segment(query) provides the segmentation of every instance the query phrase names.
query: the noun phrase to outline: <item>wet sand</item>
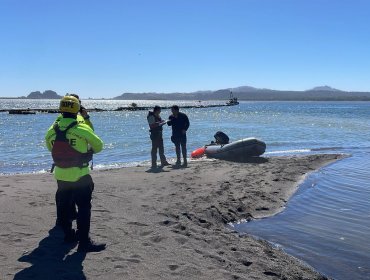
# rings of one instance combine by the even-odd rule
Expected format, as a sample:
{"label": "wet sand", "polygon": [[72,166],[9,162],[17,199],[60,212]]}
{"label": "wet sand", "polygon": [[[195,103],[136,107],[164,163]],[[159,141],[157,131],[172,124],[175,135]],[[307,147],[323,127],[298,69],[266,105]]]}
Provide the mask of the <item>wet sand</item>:
{"label": "wet sand", "polygon": [[0,176],[0,279],[108,279],[112,280],[125,279],[327,279],[296,259],[260,240],[247,236],[241,236],[224,226],[230,222],[272,215],[281,211],[306,174],[343,157],[339,155],[312,155],[300,157],[283,157],[263,158],[247,163],[234,163],[222,161],[210,161],[192,162],[187,169],[173,169],[169,167],[158,173],[148,172],[148,167],[137,167],[93,172],[95,187],[93,204],[91,236],[96,240],[107,242],[108,246],[104,252],[83,254],[76,252],[76,247],[63,244],[63,236],[58,228],[53,228],[55,221],[55,210],[54,199],[56,184],[51,174]]}

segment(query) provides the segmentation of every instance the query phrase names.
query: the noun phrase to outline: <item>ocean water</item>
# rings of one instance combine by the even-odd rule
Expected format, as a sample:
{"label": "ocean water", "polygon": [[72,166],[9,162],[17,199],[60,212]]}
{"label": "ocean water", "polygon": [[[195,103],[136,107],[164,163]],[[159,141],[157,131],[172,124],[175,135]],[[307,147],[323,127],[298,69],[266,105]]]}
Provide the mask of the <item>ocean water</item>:
{"label": "ocean water", "polygon": [[[267,143],[267,153],[272,155],[281,153],[310,151],[311,149],[356,148],[370,147],[370,103],[364,102],[354,103],[286,102],[242,102],[239,106],[227,107],[191,109],[183,110],[189,116],[191,124],[188,134],[188,151],[198,148],[211,141],[216,131],[220,130],[228,134],[231,140],[254,136],[263,140]],[[0,116],[0,174],[37,172],[49,170],[51,163],[50,153],[45,149],[44,136],[46,131],[56,118],[56,114],[41,113],[34,115],[13,115],[3,112]],[[95,156],[94,163],[96,168],[117,167],[149,163],[151,146],[146,118],[147,112],[143,111],[130,112],[121,111],[119,112],[91,112],[91,118],[97,134],[101,136],[105,144],[105,151]],[[0,100],[0,109],[11,108],[57,108],[58,100]],[[95,108],[112,109],[129,104],[133,101],[89,100],[84,100],[83,105],[88,108]],[[170,157],[174,157],[175,153],[173,145],[170,140],[171,131],[169,127],[164,127],[165,153]],[[172,105],[174,101],[137,101],[138,105]],[[162,118],[168,118],[170,110],[162,110]],[[175,102],[181,105],[188,105],[192,102]]]}
{"label": "ocean water", "polygon": [[[293,255],[298,257],[320,271],[338,279],[370,279],[370,251],[368,237],[370,226],[370,172],[368,167],[370,162],[370,102],[243,102],[238,106],[228,107],[187,109],[183,111],[189,116],[191,124],[188,134],[188,148],[189,152],[211,141],[215,132],[220,130],[228,134],[231,140],[249,137],[256,137],[266,142],[268,156],[295,154],[322,153],[347,153],[353,156],[325,168],[311,175],[289,203],[285,211],[273,217],[237,226],[238,231],[251,233],[258,237],[265,238]],[[11,115],[0,112],[0,174],[46,172],[51,166],[51,154],[45,149],[44,134],[56,118],[56,114]],[[97,132],[106,144],[103,152],[95,156],[94,161],[95,168],[107,168],[149,164],[151,147],[145,111],[129,112],[92,112],[91,119]],[[58,100],[0,100],[0,109],[11,108],[57,108]],[[88,108],[112,109],[130,104],[134,101],[84,100],[83,105]],[[175,156],[174,146],[170,141],[170,127],[164,127],[165,153],[170,159]],[[147,106],[158,105],[167,106],[176,103],[180,105],[188,105],[193,102],[165,101],[135,101],[139,105]],[[162,118],[167,118],[170,110],[162,110]],[[221,103],[216,101],[208,104]]]}
{"label": "ocean water", "polygon": [[311,175],[302,185],[298,191],[289,202],[285,210],[275,216],[246,223],[236,224],[235,229],[242,233],[248,233],[267,240],[291,254],[305,261],[319,271],[335,279],[353,279],[360,280],[370,279],[370,244],[369,240],[370,224],[370,174],[368,166],[370,165],[370,148],[354,153],[352,157],[348,158],[325,167]]}

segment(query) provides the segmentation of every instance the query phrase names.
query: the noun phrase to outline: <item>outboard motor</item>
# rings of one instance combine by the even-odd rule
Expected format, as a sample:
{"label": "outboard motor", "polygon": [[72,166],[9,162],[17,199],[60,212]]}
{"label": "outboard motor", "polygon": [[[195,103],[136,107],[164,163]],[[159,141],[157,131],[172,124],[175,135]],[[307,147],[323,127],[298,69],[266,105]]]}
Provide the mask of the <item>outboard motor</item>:
{"label": "outboard motor", "polygon": [[219,144],[224,145],[229,143],[229,137],[224,133],[220,131],[218,131],[214,136],[215,140],[216,138],[216,143]]}

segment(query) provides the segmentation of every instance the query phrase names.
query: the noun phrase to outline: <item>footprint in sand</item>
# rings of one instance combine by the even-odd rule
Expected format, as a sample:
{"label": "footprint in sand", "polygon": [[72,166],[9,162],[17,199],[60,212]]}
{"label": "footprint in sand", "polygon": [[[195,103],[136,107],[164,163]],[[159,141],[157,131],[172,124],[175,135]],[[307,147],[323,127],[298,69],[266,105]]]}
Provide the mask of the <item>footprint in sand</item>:
{"label": "footprint in sand", "polygon": [[174,271],[180,267],[177,265],[170,265],[168,266],[171,271]]}
{"label": "footprint in sand", "polygon": [[255,209],[257,211],[266,211],[270,209],[267,207],[260,207]]}
{"label": "footprint in sand", "polygon": [[159,223],[159,224],[163,226],[170,226],[174,224],[176,224],[176,222],[168,220],[165,220]]}
{"label": "footprint in sand", "polygon": [[280,275],[276,273],[270,271],[267,271],[263,272],[265,275],[270,276],[280,277]]}
{"label": "footprint in sand", "polygon": [[115,265],[114,268],[117,269],[125,269],[128,267],[126,265],[118,264],[119,265]]}
{"label": "footprint in sand", "polygon": [[188,239],[184,237],[177,237],[179,238],[175,238],[176,242],[177,242],[181,245],[183,245],[188,242]]}
{"label": "footprint in sand", "polygon": [[143,236],[147,236],[153,233],[153,231],[145,231],[143,232],[142,232],[138,235]]}
{"label": "footprint in sand", "polygon": [[130,259],[126,259],[126,261],[133,263],[139,263],[142,261],[138,259],[128,258]]}
{"label": "footprint in sand", "polygon": [[248,267],[254,263],[246,260],[244,260],[240,262],[245,266]]}
{"label": "footprint in sand", "polygon": [[158,236],[154,236],[150,238],[151,241],[155,243],[159,243],[163,240],[167,238],[162,236],[156,235]]}
{"label": "footprint in sand", "polygon": [[148,226],[148,225],[143,223],[137,222],[129,222],[126,224],[130,225],[141,226]]}

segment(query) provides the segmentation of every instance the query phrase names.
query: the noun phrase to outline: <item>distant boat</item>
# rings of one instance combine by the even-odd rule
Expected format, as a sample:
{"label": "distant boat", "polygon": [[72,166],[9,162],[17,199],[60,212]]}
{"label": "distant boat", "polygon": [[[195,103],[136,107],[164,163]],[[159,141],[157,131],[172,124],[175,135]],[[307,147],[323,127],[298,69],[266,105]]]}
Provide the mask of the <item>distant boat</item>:
{"label": "distant boat", "polygon": [[236,97],[234,97],[232,91],[230,91],[230,96],[229,100],[226,104],[227,106],[231,106],[238,105],[239,103]]}

